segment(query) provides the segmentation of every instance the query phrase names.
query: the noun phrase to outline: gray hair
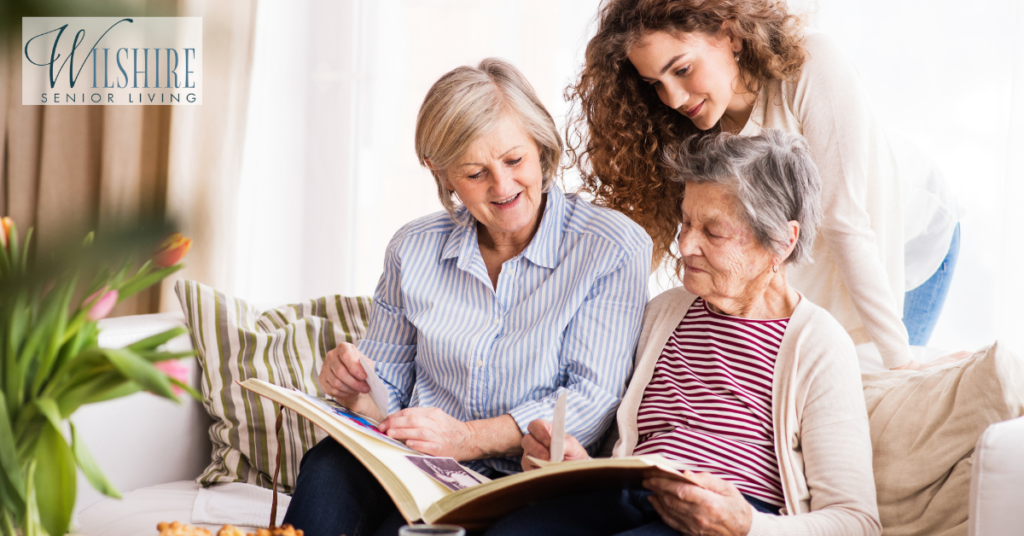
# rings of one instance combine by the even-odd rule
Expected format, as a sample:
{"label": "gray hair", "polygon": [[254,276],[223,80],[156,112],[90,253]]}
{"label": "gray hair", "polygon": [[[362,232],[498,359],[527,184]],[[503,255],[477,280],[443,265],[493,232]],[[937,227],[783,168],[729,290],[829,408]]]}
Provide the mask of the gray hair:
{"label": "gray hair", "polygon": [[553,118],[540,101],[531,85],[517,68],[509,63],[495,58],[483,59],[478,67],[461,66],[447,73],[431,86],[419,111],[415,135],[415,148],[421,165],[427,166],[426,159],[430,160],[440,200],[448,212],[454,216],[453,192],[445,187],[443,174],[445,169],[462,156],[475,141],[491,132],[503,116],[507,115],[516,121],[538,146],[543,179],[541,191],[548,192],[556,175],[563,150],[563,145]]}
{"label": "gray hair", "polygon": [[681,145],[669,162],[674,171],[672,179],[680,182],[716,184],[730,188],[742,206],[742,216],[761,245],[771,252],[782,253],[788,244],[788,221],[797,221],[800,229],[796,245],[785,263],[811,261],[811,250],[822,215],[820,204],[821,182],[817,168],[811,157],[809,146],[802,136],[768,128],[755,136],[739,136],[726,133],[692,138]]}

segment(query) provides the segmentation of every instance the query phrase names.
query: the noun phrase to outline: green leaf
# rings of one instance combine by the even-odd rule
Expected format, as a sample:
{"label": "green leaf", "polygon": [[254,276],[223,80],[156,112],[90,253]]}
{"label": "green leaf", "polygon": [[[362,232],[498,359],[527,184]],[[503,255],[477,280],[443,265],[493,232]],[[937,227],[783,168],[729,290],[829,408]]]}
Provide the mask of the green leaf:
{"label": "green leaf", "polygon": [[63,419],[62,418],[57,404],[52,398],[40,398],[33,401],[39,411],[50,423],[55,429],[60,430]]}
{"label": "green leaf", "polygon": [[34,459],[29,463],[27,479],[27,495],[26,508],[23,517],[24,527],[23,525],[24,536],[49,536],[48,532],[42,527],[41,515],[38,506],[38,495],[36,491],[35,477],[37,473],[38,461]]}
{"label": "green leaf", "polygon": [[[103,401],[119,397],[117,396],[106,396],[113,391],[122,392],[121,396],[137,392],[142,389],[136,383],[126,380],[122,374],[111,367],[107,371],[98,372],[91,376],[84,376],[59,394],[57,398],[62,416],[69,416],[81,406],[88,403]],[[128,387],[132,387],[128,392],[123,391]]]}
{"label": "green leaf", "polygon": [[181,388],[186,392],[194,399],[199,402],[203,402],[203,399],[199,392],[198,392],[192,387],[186,384],[175,378],[170,378],[169,376],[170,381],[175,385]]}
{"label": "green leaf", "polygon": [[3,498],[17,504],[11,504],[11,506],[23,505],[15,510],[21,512],[26,496],[25,483],[22,479],[21,471],[18,461],[15,439],[3,395],[0,397],[0,465],[8,482],[16,495],[10,496],[6,489]]}
{"label": "green leaf", "polygon": [[8,239],[8,243],[9,247],[11,264],[12,268],[19,265],[20,252],[20,248],[18,240],[18,235],[16,225],[12,222]]}
{"label": "green leaf", "polygon": [[125,348],[135,352],[153,350],[171,340],[183,334],[188,333],[188,330],[182,327],[177,327],[134,343]]}
{"label": "green leaf", "polygon": [[197,352],[193,350],[189,351],[175,352],[161,352],[145,351],[137,352],[138,355],[150,362],[153,363],[177,359],[181,359],[195,356]]}
{"label": "green leaf", "polygon": [[173,395],[167,375],[139,356],[127,349],[101,349],[112,365],[128,379],[137,383],[145,390],[162,397],[177,401],[177,398]]}
{"label": "green leaf", "polygon": [[122,379],[122,383],[116,386],[104,390],[98,391],[94,393],[83,401],[82,405],[107,401],[131,395],[142,391],[142,387],[138,384],[134,382],[126,381]]}
{"label": "green leaf", "polygon": [[27,263],[29,256],[29,251],[34,228],[30,227],[27,232],[26,235],[21,263],[21,273],[27,273]]}
{"label": "green leaf", "polygon": [[125,283],[119,290],[119,302],[154,284],[160,281],[169,275],[185,267],[181,264],[169,267],[161,269],[148,274],[146,276],[131,280]]}
{"label": "green leaf", "polygon": [[107,496],[120,499],[121,496],[117,489],[110,483],[104,475],[77,433],[74,424],[70,422],[72,437],[72,448],[76,462],[89,481],[96,490]]}
{"label": "green leaf", "polygon": [[50,425],[43,428],[33,457],[40,462],[36,468],[34,481],[39,517],[45,530],[52,535],[63,535],[67,533],[74,505],[76,490],[76,467],[73,454],[60,430]]}

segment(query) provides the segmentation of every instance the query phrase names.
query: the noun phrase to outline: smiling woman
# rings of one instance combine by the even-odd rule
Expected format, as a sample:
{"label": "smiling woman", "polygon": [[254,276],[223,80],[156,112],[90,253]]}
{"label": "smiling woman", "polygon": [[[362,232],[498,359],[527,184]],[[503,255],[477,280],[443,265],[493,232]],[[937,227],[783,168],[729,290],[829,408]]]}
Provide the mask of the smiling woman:
{"label": "smiling woman", "polygon": [[[560,392],[567,391],[568,430],[585,445],[593,448],[609,425],[628,379],[645,303],[652,242],[640,227],[618,212],[594,206],[554,185],[562,145],[553,120],[521,73],[505,61],[487,59],[475,67],[461,67],[442,76],[429,91],[419,112],[415,146],[421,163],[430,168],[445,210],[413,221],[398,231],[388,246],[366,337],[355,346],[345,343],[328,353],[318,379],[323,390],[348,408],[383,421],[380,430],[424,454],[454,458],[492,477],[519,471],[520,440],[531,420],[550,417]],[[345,534],[394,534],[403,522],[394,505],[370,473],[331,438],[311,449],[304,459],[285,521],[313,536]],[[361,358],[369,360],[388,389],[388,415],[382,415],[372,402]]]}

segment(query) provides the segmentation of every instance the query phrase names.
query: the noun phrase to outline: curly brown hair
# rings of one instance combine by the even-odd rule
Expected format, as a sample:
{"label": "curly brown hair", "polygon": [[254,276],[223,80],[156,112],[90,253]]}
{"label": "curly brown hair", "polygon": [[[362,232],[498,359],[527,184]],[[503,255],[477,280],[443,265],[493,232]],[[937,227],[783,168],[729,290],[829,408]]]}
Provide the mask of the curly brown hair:
{"label": "curly brown hair", "polygon": [[[722,30],[724,21],[731,21],[729,30],[744,43],[738,58],[741,75],[748,90],[754,91],[774,79],[791,80],[798,76],[806,55],[800,44],[803,38],[803,24],[799,17],[789,13],[784,0],[610,0],[600,8],[598,31],[587,45],[584,67],[577,81],[566,89],[565,96],[572,104],[566,132],[570,165],[579,168],[584,191],[593,195],[597,204],[621,211],[642,226],[651,236],[654,243],[653,268],[668,259],[679,222],[683,185],[671,179],[671,170],[664,159],[666,149],[687,138],[701,133],[687,117],[663,104],[652,87],[642,80],[626,55],[649,32],[664,31],[675,35],[697,32],[713,35]],[[718,132],[718,126],[707,133]]]}

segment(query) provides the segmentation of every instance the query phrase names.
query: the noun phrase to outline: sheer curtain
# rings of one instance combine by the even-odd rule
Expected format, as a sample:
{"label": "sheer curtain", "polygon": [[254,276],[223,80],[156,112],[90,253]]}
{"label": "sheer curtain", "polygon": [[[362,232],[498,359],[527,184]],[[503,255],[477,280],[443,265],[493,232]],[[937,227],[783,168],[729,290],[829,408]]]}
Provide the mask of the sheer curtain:
{"label": "sheer curtain", "polygon": [[[262,0],[258,9],[252,95],[241,186],[236,294],[260,302],[300,299],[328,293],[371,294],[379,278],[386,243],[401,224],[441,209],[431,177],[416,161],[413,146],[416,112],[429,86],[446,71],[493,55],[509,60],[523,70],[561,127],[567,108],[561,94],[579,68],[585,43],[593,32],[598,0],[351,0],[346,2]],[[1024,165],[1016,158],[1024,140],[1024,8],[1017,0],[978,0],[967,9],[948,0],[924,3],[901,0],[793,0],[790,7],[807,15],[812,26],[836,38],[860,71],[876,111],[888,128],[916,142],[937,161],[967,211],[962,223],[962,249],[951,293],[931,345],[948,348],[974,348],[998,338],[1024,348],[1024,283],[1020,274],[1024,261]],[[577,181],[571,174],[565,178],[567,189],[574,189]]]}

